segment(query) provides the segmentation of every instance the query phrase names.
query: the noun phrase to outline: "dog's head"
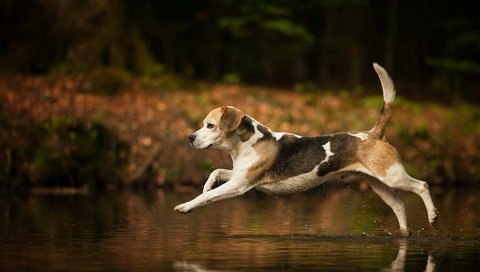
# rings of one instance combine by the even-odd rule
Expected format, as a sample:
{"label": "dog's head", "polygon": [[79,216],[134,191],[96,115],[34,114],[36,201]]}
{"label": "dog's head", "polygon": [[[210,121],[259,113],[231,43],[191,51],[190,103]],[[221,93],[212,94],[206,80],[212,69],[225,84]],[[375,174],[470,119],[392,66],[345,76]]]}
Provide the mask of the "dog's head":
{"label": "dog's head", "polygon": [[225,106],[212,110],[203,121],[203,127],[189,136],[189,140],[192,147],[200,149],[204,149],[212,147],[221,148],[229,148],[228,141],[234,133],[239,127],[246,115],[243,111],[231,106]]}

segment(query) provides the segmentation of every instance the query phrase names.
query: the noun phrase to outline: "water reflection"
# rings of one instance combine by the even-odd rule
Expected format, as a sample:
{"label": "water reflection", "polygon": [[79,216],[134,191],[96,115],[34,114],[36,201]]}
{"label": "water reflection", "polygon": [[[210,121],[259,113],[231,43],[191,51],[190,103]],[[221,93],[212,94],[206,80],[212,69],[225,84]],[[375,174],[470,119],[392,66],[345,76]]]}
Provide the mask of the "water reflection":
{"label": "water reflection", "polygon": [[[407,248],[407,243],[406,239],[400,239],[398,242],[399,247],[398,249],[398,253],[396,259],[386,268],[382,270],[384,271],[404,271],[405,265],[406,256]],[[430,260],[431,255],[429,255],[428,258]],[[428,264],[427,262],[427,266],[428,268]]]}
{"label": "water reflection", "polygon": [[[405,271],[405,266],[407,253],[408,241],[404,238],[398,239],[398,253],[394,261],[388,266],[380,270],[385,272],[392,271]],[[176,261],[173,266],[176,271],[191,272],[210,272],[221,271],[219,270],[211,270],[201,266],[201,265],[190,263],[186,261]],[[429,253],[427,260],[425,269],[422,271],[430,272],[435,271],[435,260],[434,256]]]}
{"label": "water reflection", "polygon": [[[387,266],[378,270],[385,271],[405,271],[407,255],[408,241],[404,238],[402,238],[397,241],[398,243],[398,252],[395,259]],[[174,262],[173,267],[176,271],[196,271],[194,272],[207,271],[211,272],[214,271],[232,271],[230,270],[217,270],[209,269],[201,265],[193,263],[183,260]],[[425,259],[425,265],[423,271],[431,272],[432,271],[436,271],[436,265],[435,258],[432,252],[429,252]],[[338,269],[342,267],[337,265],[329,268],[332,268]],[[363,266],[362,269],[366,269]],[[327,269],[329,267],[324,267]],[[374,269],[377,270],[377,268]]]}
{"label": "water reflection", "polygon": [[264,271],[346,270],[425,271],[443,270],[464,271],[475,270],[480,264],[480,232],[479,189],[433,191],[434,200],[441,213],[440,230],[430,229],[420,198],[410,194],[401,195],[406,203],[413,238],[398,239],[396,218],[388,207],[373,193],[347,189],[325,190],[310,194],[279,198],[274,198],[251,194],[244,197],[220,202],[185,215],[175,213],[172,207],[197,193],[177,193],[160,191],[141,193],[112,193],[96,195],[66,195],[62,196],[36,195],[0,198],[0,264],[5,271],[32,270],[40,271],[67,270],[77,267],[82,270],[101,270],[212,271],[248,271],[252,269]]}
{"label": "water reflection", "polygon": [[[398,251],[398,253],[396,259],[387,267],[381,270],[384,271],[404,271],[405,269],[405,262],[406,260],[408,243],[406,239],[401,239],[397,241],[399,246]],[[433,255],[429,252],[426,264],[424,271],[429,272],[435,271],[435,260]]]}

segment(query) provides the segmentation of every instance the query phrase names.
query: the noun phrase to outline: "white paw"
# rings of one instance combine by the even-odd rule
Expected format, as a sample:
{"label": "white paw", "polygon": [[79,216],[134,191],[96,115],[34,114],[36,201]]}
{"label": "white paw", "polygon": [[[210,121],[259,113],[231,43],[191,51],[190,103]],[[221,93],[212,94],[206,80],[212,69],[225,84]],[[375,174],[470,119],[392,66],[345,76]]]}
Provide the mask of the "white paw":
{"label": "white paw", "polygon": [[190,204],[189,206],[189,202],[185,202],[187,203],[180,204],[175,207],[174,210],[181,213],[189,213],[193,208]]}
{"label": "white paw", "polygon": [[432,227],[435,223],[436,223],[438,219],[439,213],[437,209],[434,209],[430,214],[429,218],[429,222]]}

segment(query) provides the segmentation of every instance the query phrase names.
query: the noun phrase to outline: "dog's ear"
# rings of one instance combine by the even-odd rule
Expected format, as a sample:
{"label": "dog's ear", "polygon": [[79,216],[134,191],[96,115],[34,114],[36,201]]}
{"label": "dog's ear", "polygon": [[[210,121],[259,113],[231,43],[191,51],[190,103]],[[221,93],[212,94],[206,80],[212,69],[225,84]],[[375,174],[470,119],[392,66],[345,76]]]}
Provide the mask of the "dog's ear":
{"label": "dog's ear", "polygon": [[220,119],[220,130],[224,131],[226,133],[230,133],[232,132],[240,126],[242,120],[245,116],[244,112],[234,107],[230,106],[223,106],[221,109],[222,115]]}

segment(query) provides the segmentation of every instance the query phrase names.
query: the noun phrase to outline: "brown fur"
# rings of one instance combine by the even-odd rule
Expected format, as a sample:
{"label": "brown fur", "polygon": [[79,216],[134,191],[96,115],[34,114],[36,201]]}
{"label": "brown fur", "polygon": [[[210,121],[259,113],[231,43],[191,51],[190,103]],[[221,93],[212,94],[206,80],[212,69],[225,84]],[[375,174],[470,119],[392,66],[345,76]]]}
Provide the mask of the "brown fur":
{"label": "brown fur", "polygon": [[220,124],[219,122],[220,129],[226,133],[230,133],[237,129],[240,125],[241,121],[245,116],[244,112],[236,108],[228,106],[223,106],[225,107],[221,107],[221,110],[222,114],[220,118]]}
{"label": "brown fur", "polygon": [[391,106],[392,108],[392,103],[384,103],[381,113],[379,118],[372,129],[370,130],[370,134],[373,138],[380,139],[384,137],[385,129],[387,123],[391,115],[392,111]]}
{"label": "brown fur", "polygon": [[211,120],[215,122],[216,123],[220,123],[221,117],[223,113],[222,110],[222,108],[219,108],[212,110],[207,116],[205,119],[206,120]]}
{"label": "brown fur", "polygon": [[386,170],[396,162],[399,162],[400,160],[398,153],[393,146],[382,140],[368,138],[366,140],[359,142],[358,146],[357,155],[357,160],[370,170],[374,175],[385,176],[386,174]]}
{"label": "brown fur", "polygon": [[279,149],[276,141],[272,139],[273,140],[260,141],[252,145],[258,157],[257,161],[251,166],[247,174],[247,180],[255,184],[259,179],[265,178],[269,178],[263,176],[271,167],[277,157]]}
{"label": "brown fur", "polygon": [[239,135],[241,141],[244,142],[248,141],[254,133],[254,132],[249,131],[245,131],[245,132]]}

